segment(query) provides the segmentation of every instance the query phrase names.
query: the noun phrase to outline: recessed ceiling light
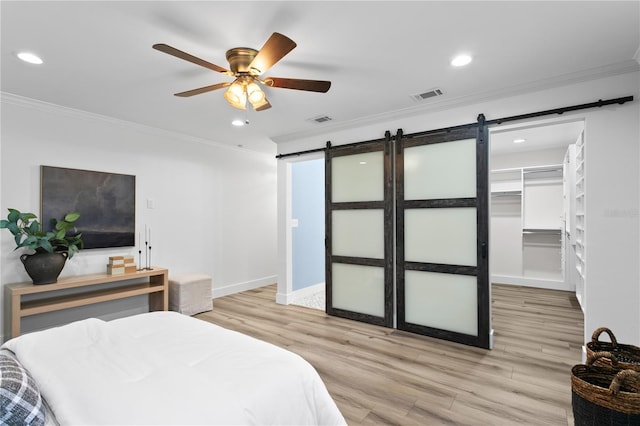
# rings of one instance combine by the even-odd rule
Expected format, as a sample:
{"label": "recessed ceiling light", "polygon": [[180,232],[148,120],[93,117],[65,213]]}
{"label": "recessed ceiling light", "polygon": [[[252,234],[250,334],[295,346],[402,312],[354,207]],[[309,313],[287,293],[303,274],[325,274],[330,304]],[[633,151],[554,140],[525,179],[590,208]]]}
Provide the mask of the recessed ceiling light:
{"label": "recessed ceiling light", "polygon": [[42,64],[43,60],[35,54],[27,52],[19,52],[17,55],[18,58],[26,62],[33,64]]}
{"label": "recessed ceiling light", "polygon": [[464,66],[469,64],[472,60],[471,56],[462,54],[464,55],[459,55],[454,58],[451,62],[451,65],[458,67]]}
{"label": "recessed ceiling light", "polygon": [[245,121],[244,120],[236,119],[232,121],[232,125],[240,127],[245,125]]}
{"label": "recessed ceiling light", "polygon": [[518,144],[520,143],[524,143],[526,140],[527,139],[519,138],[518,139],[514,139],[513,142],[514,143]]}

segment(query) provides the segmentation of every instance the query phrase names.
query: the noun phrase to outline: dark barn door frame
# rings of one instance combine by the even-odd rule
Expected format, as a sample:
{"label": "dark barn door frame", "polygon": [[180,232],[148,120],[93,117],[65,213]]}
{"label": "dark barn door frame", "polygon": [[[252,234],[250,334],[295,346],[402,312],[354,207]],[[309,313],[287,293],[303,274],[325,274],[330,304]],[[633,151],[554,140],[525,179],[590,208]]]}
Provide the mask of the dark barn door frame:
{"label": "dark barn door frame", "polygon": [[[487,129],[484,123],[484,115],[479,115],[477,123],[458,129],[438,133],[434,132],[412,137],[403,137],[401,129],[396,136],[396,248],[397,328],[403,330],[487,349],[490,349],[490,289],[488,259],[488,168]],[[475,139],[476,186],[475,197],[419,200],[404,200],[404,150],[408,148],[459,141],[467,139]],[[405,210],[470,208],[476,208],[476,266],[428,263],[405,261]],[[407,271],[431,272],[440,274],[472,276],[476,278],[477,326],[475,334],[468,334],[412,323],[405,318],[406,309],[405,276]]]}
{"label": "dark barn door frame", "polygon": [[[479,115],[478,122],[457,129],[412,136],[404,136],[401,128],[393,138],[388,130],[385,139],[369,141],[351,145],[333,147],[327,143],[325,159],[326,265],[326,310],[327,314],[392,328],[396,319],[398,329],[489,349],[490,315],[488,264],[488,206],[487,202],[488,180],[487,165],[488,161],[486,148],[487,130],[484,124],[484,115]],[[477,230],[476,246],[477,264],[472,266],[429,264],[404,261],[404,220],[405,208],[475,207],[477,212],[476,226]],[[409,147],[455,141],[463,139],[475,139],[476,187],[476,196],[472,198],[435,200],[404,200],[403,149]],[[459,333],[412,323],[405,321],[405,270],[476,276],[477,330],[473,335]],[[384,259],[377,259],[334,255],[333,250],[333,212],[339,210],[384,209]],[[335,158],[379,151],[384,151],[384,201],[334,202],[332,192],[334,182],[331,163]],[[384,316],[376,316],[334,306],[334,284],[333,267],[337,264],[348,264],[384,268]]]}
{"label": "dark barn door frame", "polygon": [[[332,148],[328,143],[325,158],[325,255],[326,310],[327,314],[388,327],[393,327],[393,203],[391,135],[387,131],[385,139],[375,140],[348,146]],[[339,256],[333,254],[332,220],[334,211],[363,210],[369,209],[384,209],[384,259],[347,256]],[[335,158],[379,151],[383,151],[384,200],[374,201],[333,202],[332,191],[332,160]],[[333,307],[333,264],[343,264],[379,267],[384,269],[384,316],[377,316],[346,309]]]}

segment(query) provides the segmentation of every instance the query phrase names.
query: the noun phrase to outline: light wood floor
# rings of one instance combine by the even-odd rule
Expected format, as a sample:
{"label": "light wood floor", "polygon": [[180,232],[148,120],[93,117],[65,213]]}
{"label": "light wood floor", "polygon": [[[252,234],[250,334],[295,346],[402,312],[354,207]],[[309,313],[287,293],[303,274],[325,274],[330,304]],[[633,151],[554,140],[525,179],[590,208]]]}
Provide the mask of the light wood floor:
{"label": "light wood floor", "polygon": [[292,305],[284,306],[275,303],[276,286],[272,286],[214,299],[214,310],[196,317],[262,339],[301,355],[316,368],[349,425],[368,424],[426,425],[437,424],[478,425],[572,425],[570,367],[580,362],[583,331],[583,317],[574,295],[568,292],[501,285],[492,285],[493,327],[495,331],[494,349],[489,351],[344,319],[328,316],[322,311]]}

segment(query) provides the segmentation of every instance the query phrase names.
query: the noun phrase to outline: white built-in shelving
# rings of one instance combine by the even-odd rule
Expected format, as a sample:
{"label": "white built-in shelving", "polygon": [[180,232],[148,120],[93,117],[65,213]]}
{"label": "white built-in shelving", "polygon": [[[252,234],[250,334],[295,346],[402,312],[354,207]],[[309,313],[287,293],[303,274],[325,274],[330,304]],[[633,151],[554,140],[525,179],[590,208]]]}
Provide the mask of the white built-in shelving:
{"label": "white built-in shelving", "polygon": [[575,143],[569,145],[565,153],[563,165],[564,169],[563,197],[564,203],[564,212],[565,248],[563,252],[565,268],[565,280],[569,285],[575,288],[576,282],[576,266],[575,243],[576,226],[575,213],[575,172],[576,146]]}
{"label": "white built-in shelving", "polygon": [[577,273],[576,276],[576,296],[582,308],[583,312],[586,311],[585,285],[586,275],[586,233],[585,210],[585,192],[586,186],[584,133],[582,132],[578,138],[575,145],[575,215],[574,219],[575,223],[575,235],[572,240],[575,244],[575,265]]}
{"label": "white built-in shelving", "polygon": [[523,238],[523,276],[533,278],[558,281],[563,281],[564,277],[563,249],[564,245],[563,226],[563,166],[551,165],[523,168],[523,203],[522,208]]}
{"label": "white built-in shelving", "polygon": [[498,277],[522,277],[522,224],[521,220],[522,208],[522,168],[517,168],[493,170],[490,176],[491,198],[491,223],[490,230],[491,238],[490,245],[491,249],[490,264],[494,282],[510,282]]}
{"label": "white built-in shelving", "polygon": [[491,178],[491,192],[492,196],[521,196],[522,192],[522,168],[515,168],[513,169],[504,169],[492,171]]}
{"label": "white built-in shelving", "polygon": [[492,170],[491,175],[492,230],[492,275],[497,281],[518,284],[547,286],[554,288],[558,282],[564,282],[564,253],[563,165],[559,164]]}

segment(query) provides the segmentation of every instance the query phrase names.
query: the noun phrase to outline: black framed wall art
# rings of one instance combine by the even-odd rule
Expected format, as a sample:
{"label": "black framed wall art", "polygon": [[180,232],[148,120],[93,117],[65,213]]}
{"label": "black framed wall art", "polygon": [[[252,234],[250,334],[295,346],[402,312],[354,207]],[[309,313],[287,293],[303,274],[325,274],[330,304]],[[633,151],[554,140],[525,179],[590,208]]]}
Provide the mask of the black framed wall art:
{"label": "black framed wall art", "polygon": [[41,223],[45,230],[51,229],[50,219],[54,218],[59,219],[69,212],[79,212],[81,217],[75,222],[79,232],[83,233],[84,249],[135,246],[135,176],[115,173],[46,166],[42,165],[41,170]]}

